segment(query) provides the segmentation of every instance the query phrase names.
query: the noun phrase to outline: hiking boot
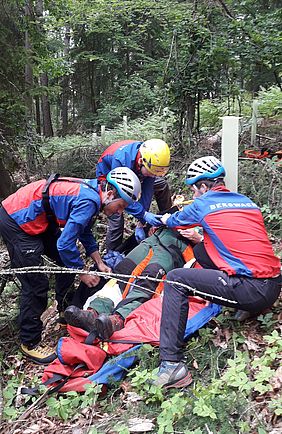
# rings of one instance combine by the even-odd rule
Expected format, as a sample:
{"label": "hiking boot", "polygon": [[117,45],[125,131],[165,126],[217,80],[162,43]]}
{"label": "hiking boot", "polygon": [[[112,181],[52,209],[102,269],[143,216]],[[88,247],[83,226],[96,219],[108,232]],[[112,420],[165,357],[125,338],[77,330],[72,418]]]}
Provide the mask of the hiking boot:
{"label": "hiking boot", "polygon": [[80,309],[77,307],[72,305],[67,308],[64,312],[64,318],[67,323],[68,324],[72,326],[80,328],[90,332],[95,329],[95,321],[98,315],[98,314],[94,309],[84,310]]}
{"label": "hiking boot", "polygon": [[67,323],[64,316],[64,312],[59,312],[59,317],[56,321],[56,325],[57,323],[60,327],[61,328],[66,328],[67,324]]}
{"label": "hiking boot", "polygon": [[39,343],[40,344],[34,345],[29,345],[21,344],[20,348],[22,353],[30,360],[37,364],[49,364],[57,358],[57,354],[56,353],[53,349],[47,346],[43,345]]}
{"label": "hiking boot", "polygon": [[157,375],[157,379],[153,383],[154,385],[159,386],[166,388],[182,388],[188,386],[193,381],[190,373],[187,366],[182,362],[176,362],[162,361]]}
{"label": "hiking boot", "polygon": [[122,317],[118,314],[110,315],[100,314],[102,315],[99,315],[95,322],[95,328],[100,339],[109,339],[114,332],[119,330],[123,328],[124,326],[124,321]]}

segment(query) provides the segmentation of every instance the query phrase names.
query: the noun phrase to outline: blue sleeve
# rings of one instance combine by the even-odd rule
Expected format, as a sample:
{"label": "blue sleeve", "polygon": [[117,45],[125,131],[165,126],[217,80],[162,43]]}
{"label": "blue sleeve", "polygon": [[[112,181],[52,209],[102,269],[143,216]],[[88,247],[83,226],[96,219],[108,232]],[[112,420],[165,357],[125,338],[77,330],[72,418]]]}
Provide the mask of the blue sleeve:
{"label": "blue sleeve", "polygon": [[127,213],[132,215],[138,219],[141,220],[143,219],[145,211],[148,211],[150,207],[152,200],[154,189],[154,178],[150,177],[146,177],[142,183],[142,193],[141,197],[139,201],[130,205],[125,209]]}
{"label": "blue sleeve", "polygon": [[142,220],[146,211],[140,202],[135,202],[127,207],[125,210],[128,214],[132,215],[138,219],[138,220]]}
{"label": "blue sleeve", "polygon": [[99,179],[100,176],[106,175],[115,168],[120,167],[127,167],[134,171],[136,156],[138,152],[141,142],[132,142],[132,143],[122,147],[118,149],[112,154],[105,155],[101,161],[97,163],[96,170],[96,175]]}
{"label": "blue sleeve", "polygon": [[115,159],[115,155],[105,155],[107,156],[103,157],[102,161],[98,162],[96,166],[96,177],[98,178],[102,176],[106,176],[111,170],[117,167],[121,167],[123,165],[122,164],[116,157]]}
{"label": "blue sleeve", "polygon": [[193,226],[197,225],[201,225],[201,218],[199,214],[199,210],[197,204],[194,202],[193,204],[185,206],[183,210],[184,211],[179,211],[171,215],[168,219],[166,223],[167,226],[172,228],[173,227]]}
{"label": "blue sleeve", "polygon": [[66,266],[70,268],[83,268],[84,264],[80,256],[79,250],[76,244],[78,239],[82,242],[88,256],[89,255],[98,249],[97,243],[91,231],[91,223],[92,217],[98,213],[98,206],[94,201],[84,200],[80,200],[75,205],[71,211],[71,212],[64,229],[60,237],[57,242],[57,246],[61,259]]}

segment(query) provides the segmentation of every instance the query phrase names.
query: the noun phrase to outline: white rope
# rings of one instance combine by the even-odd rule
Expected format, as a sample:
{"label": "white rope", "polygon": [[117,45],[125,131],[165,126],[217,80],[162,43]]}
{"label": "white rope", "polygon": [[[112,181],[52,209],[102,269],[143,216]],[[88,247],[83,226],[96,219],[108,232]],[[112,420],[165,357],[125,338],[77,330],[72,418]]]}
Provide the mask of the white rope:
{"label": "white rope", "polygon": [[[163,279],[154,278],[149,276],[135,275],[118,274],[112,272],[108,273],[97,271],[88,271],[80,269],[73,269],[65,267],[34,266],[29,266],[31,267],[26,267],[10,269],[1,270],[0,275],[8,275],[27,274],[31,273],[52,274],[87,274],[96,276],[103,277],[107,279],[115,278],[117,280],[122,281],[121,278],[127,278],[126,282],[130,278],[138,279],[143,280],[149,280],[155,282],[164,282]],[[227,299],[223,297],[206,293],[198,290],[188,285],[181,282],[170,281],[166,279],[165,281],[173,286],[179,286],[187,289],[195,295],[204,298],[214,299],[218,300],[222,302],[226,302],[237,305],[236,301]],[[143,287],[133,283],[132,286],[135,286],[144,289]],[[145,288],[148,292],[155,293],[149,289]]]}

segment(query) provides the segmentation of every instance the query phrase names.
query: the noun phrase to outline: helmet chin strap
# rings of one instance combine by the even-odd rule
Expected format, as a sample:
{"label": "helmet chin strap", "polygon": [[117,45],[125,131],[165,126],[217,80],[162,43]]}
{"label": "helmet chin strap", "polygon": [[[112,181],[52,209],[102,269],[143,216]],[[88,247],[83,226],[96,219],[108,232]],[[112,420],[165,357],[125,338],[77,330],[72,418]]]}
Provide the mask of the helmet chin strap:
{"label": "helmet chin strap", "polygon": [[[223,178],[221,177],[217,178],[216,178],[212,181],[214,181],[211,187],[207,189],[210,189],[217,185],[217,183],[223,181]],[[195,185],[197,184],[193,184],[192,187],[196,192],[200,191],[200,189]],[[205,183],[206,179],[203,179],[201,182],[206,185]],[[198,182],[200,182],[199,180]]]}
{"label": "helmet chin strap", "polygon": [[[107,198],[105,200],[102,204],[101,209],[102,210],[104,210],[105,206],[106,206],[113,202],[113,200],[120,198],[118,196],[117,198],[111,199],[111,200]],[[109,183],[107,182],[106,184],[104,193],[106,193],[107,194],[109,190],[108,189]]]}

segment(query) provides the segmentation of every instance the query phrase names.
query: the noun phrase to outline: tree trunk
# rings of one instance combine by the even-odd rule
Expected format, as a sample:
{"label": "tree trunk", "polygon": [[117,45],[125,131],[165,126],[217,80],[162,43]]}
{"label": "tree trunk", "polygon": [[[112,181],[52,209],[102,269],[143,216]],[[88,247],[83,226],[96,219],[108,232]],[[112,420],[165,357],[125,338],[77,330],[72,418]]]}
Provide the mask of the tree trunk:
{"label": "tree trunk", "polygon": [[1,181],[0,186],[0,198],[1,200],[5,198],[11,194],[14,190],[14,186],[12,180],[8,171],[5,167],[3,162],[1,158],[0,161],[0,177]]}
{"label": "tree trunk", "polygon": [[92,62],[88,62],[88,74],[90,90],[90,95],[91,99],[90,100],[92,113],[94,113],[94,115],[97,111],[97,107],[95,94],[94,85],[94,67]]}
{"label": "tree trunk", "polygon": [[196,98],[186,94],[184,103],[185,107],[185,115],[186,113],[185,120],[185,130],[191,138],[195,120],[196,102]]}
{"label": "tree trunk", "polygon": [[35,97],[35,104],[36,122],[36,130],[37,134],[41,135],[41,119],[40,106],[40,102],[39,97],[37,94]]}
{"label": "tree trunk", "polygon": [[32,4],[31,0],[26,0],[25,5],[26,31],[25,29],[25,45],[26,59],[27,59],[25,67],[25,100],[26,114],[27,136],[26,154],[27,162],[27,166],[30,171],[33,171],[35,168],[35,152],[34,147],[31,142],[30,136],[32,135],[33,125],[33,102],[32,95],[31,91],[33,87],[33,72],[31,56],[31,45],[28,27],[31,21],[32,13]]}
{"label": "tree trunk", "polygon": [[[68,131],[68,109],[69,91],[68,86],[69,88],[69,76],[67,75],[63,78],[62,83],[62,106],[61,110],[62,124],[62,136],[66,136],[66,135]],[[69,52],[70,40],[70,28],[66,26],[66,30],[64,38],[64,55],[66,59],[67,57]]]}
{"label": "tree trunk", "polygon": [[41,86],[45,88],[44,92],[41,97],[42,119],[43,117],[43,135],[46,137],[53,137],[54,133],[53,132],[52,121],[51,116],[50,105],[47,93],[48,83],[48,77],[46,73],[42,73],[40,77],[40,82]]}
{"label": "tree trunk", "polygon": [[[48,77],[46,72],[43,72],[40,76],[40,85],[44,88],[41,97],[41,106],[43,126],[43,135],[46,137],[50,137],[54,136],[53,131],[51,113],[50,109],[50,105],[48,95]],[[40,19],[43,17],[43,13],[44,9],[43,0],[37,0],[35,6],[36,14],[39,19],[37,23],[37,27],[38,27],[40,32],[44,32]]]}

